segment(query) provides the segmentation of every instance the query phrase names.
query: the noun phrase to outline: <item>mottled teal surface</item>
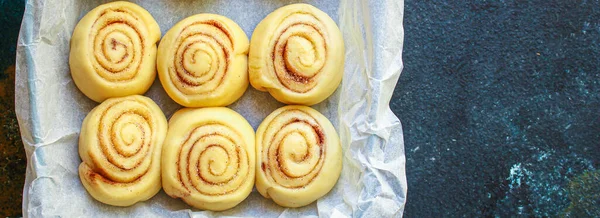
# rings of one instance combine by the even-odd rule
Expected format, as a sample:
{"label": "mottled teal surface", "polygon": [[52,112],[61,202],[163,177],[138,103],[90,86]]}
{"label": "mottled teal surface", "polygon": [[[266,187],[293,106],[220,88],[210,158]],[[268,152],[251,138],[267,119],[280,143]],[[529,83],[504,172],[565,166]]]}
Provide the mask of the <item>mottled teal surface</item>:
{"label": "mottled teal surface", "polygon": [[600,3],[596,0],[538,0],[462,1],[448,0],[420,1],[406,0],[404,21],[406,34],[403,57],[405,67],[395,91],[391,106],[403,123],[407,162],[408,193],[405,214],[409,217],[467,216],[540,217],[571,214],[577,217],[600,217],[600,190],[598,173],[600,166]]}
{"label": "mottled teal surface", "polygon": [[[0,31],[1,36],[0,45],[0,69],[6,69],[9,65],[14,65],[15,61],[15,56],[17,39],[25,4],[24,5],[24,0],[0,0],[0,7],[1,11],[0,18],[0,24],[4,30]],[[0,75],[0,79],[6,78],[8,75]]]}
{"label": "mottled teal surface", "polygon": [[13,216],[21,216],[21,209],[22,193],[25,174],[26,160],[22,143],[14,110],[14,77],[15,73],[14,69],[16,47],[19,29],[24,8],[24,1],[20,0],[0,0],[0,27],[3,29],[0,32],[0,135],[4,136],[0,138],[0,194],[0,217]]}

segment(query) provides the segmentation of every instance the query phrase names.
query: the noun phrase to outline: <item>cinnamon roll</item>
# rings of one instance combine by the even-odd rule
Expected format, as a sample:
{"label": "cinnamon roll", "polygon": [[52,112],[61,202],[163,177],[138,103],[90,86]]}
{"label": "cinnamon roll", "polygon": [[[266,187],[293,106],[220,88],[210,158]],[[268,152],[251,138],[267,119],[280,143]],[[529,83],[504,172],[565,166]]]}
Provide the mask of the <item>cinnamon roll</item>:
{"label": "cinnamon roll", "polygon": [[156,58],[157,43],[161,34],[158,24],[146,10],[135,4],[127,2],[113,2],[98,6],[83,17],[76,26],[71,41],[71,47],[69,61],[71,74],[76,85],[85,95],[97,102],[101,102],[108,98],[125,96],[145,93],[150,87],[156,76],[155,62]]}
{"label": "cinnamon roll", "polygon": [[276,110],[264,119],[258,128],[256,136],[257,171],[256,176],[256,186],[261,195],[267,198],[272,198],[277,204],[287,207],[299,207],[307,205],[327,194],[335,185],[340,175],[342,166],[342,151],[338,136],[333,126],[327,118],[317,111],[309,107],[303,106],[285,106]]}
{"label": "cinnamon roll", "polygon": [[126,97],[108,99],[93,109],[84,119],[79,139],[79,152],[82,162],[79,167],[79,174],[82,184],[92,197],[103,203],[118,206],[127,206],[132,205],[139,201],[144,201],[155,195],[161,189],[160,170],[160,160],[163,142],[167,132],[167,120],[159,107],[150,99],[143,96],[135,95]]}
{"label": "cinnamon roll", "polygon": [[254,130],[242,116],[230,109],[222,107],[217,108],[183,109],[175,113],[169,121],[169,128],[163,149],[162,162],[162,174],[163,188],[168,195],[174,198],[180,198],[188,204],[200,209],[219,211],[231,208],[243,201],[250,193],[254,184],[255,174],[255,141]]}
{"label": "cinnamon roll", "polygon": [[249,42],[245,33],[235,22],[226,17],[214,14],[197,14],[181,21],[168,31],[161,41],[158,50],[158,58],[157,63],[160,81],[168,94],[173,100],[182,105],[188,107],[226,106],[232,103],[242,96],[248,86],[247,63],[247,58]]}
{"label": "cinnamon roll", "polygon": [[278,101],[289,104],[313,105],[324,100],[334,92],[340,83],[343,76],[344,54],[344,43],[341,33],[336,24],[326,13],[308,4],[293,4],[275,10],[259,23],[252,34],[249,57],[249,75],[251,85],[260,91],[267,91]]}

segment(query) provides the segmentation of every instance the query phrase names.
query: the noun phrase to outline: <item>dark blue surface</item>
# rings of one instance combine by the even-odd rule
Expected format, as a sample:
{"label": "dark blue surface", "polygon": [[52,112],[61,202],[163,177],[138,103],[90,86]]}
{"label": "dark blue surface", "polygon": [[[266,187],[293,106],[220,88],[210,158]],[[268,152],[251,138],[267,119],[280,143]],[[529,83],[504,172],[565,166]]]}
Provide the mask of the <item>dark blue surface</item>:
{"label": "dark blue surface", "polygon": [[408,198],[405,213],[406,217],[457,216],[543,216],[566,215],[600,217],[600,172],[600,75],[598,68],[600,64],[600,4],[598,0],[560,0],[438,1],[405,1],[405,21],[404,70],[396,88],[391,106],[403,123],[407,162]]}
{"label": "dark blue surface", "polygon": [[[2,31],[0,31],[0,69],[4,70],[9,66],[15,64],[15,56],[17,39],[25,4],[24,5],[24,0],[0,0],[0,24],[2,24]],[[4,74],[0,74],[0,80],[9,77]]]}
{"label": "dark blue surface", "polygon": [[17,216],[21,214],[21,207],[23,184],[24,183],[26,162],[25,154],[14,109],[15,53],[19,29],[24,8],[24,0],[0,0],[0,34],[0,136],[0,177],[0,217],[13,216]]}

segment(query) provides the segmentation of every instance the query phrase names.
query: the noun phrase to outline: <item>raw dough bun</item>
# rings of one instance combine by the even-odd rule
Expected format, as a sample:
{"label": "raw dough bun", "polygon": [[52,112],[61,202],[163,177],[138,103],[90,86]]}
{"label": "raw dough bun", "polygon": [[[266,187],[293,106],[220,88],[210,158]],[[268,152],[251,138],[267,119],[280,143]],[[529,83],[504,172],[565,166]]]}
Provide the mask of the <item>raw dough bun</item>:
{"label": "raw dough bun", "polygon": [[174,198],[180,198],[188,204],[200,209],[219,211],[231,208],[243,201],[250,193],[254,184],[255,170],[255,139],[254,130],[244,118],[233,110],[222,107],[217,108],[183,109],[175,113],[169,122],[169,128],[163,149],[162,164],[162,172],[163,188],[168,195]]}
{"label": "raw dough bun", "polygon": [[79,174],[82,184],[92,197],[104,203],[117,206],[130,206],[139,201],[147,200],[156,194],[161,189],[160,160],[163,142],[167,132],[167,121],[161,110],[151,99],[137,95],[119,98],[112,98],[105,101],[92,110],[84,119],[79,139],[79,154],[83,162],[79,165]]}
{"label": "raw dough bun", "polygon": [[256,136],[257,169],[256,178],[256,186],[261,195],[267,198],[271,198],[278,204],[285,207],[299,207],[307,205],[327,194],[335,185],[340,175],[342,166],[342,151],[338,135],[329,120],[319,112],[309,107],[303,106],[286,106],[276,110],[264,119],[258,128]]}
{"label": "raw dough bun", "polygon": [[76,85],[85,95],[97,102],[101,102],[108,98],[119,97],[145,93],[151,86],[156,76],[155,64],[157,45],[161,33],[158,25],[151,15],[143,8],[135,4],[127,2],[113,2],[98,6],[83,17],[76,26],[71,41],[71,47],[69,61],[71,74]]}
{"label": "raw dough bun", "polygon": [[306,4],[293,4],[275,10],[259,23],[252,34],[249,58],[249,70],[250,82],[256,89],[268,92],[279,101],[288,104],[312,105],[321,102],[331,95],[339,85],[343,76],[345,51],[343,38],[334,21],[325,13],[313,6]]}
{"label": "raw dough bun", "polygon": [[247,36],[235,22],[223,16],[212,14],[197,14],[179,22],[165,34],[159,45],[157,63],[160,81],[168,94],[173,100],[182,105],[188,107],[228,106],[242,96],[248,86],[247,57],[249,44]]}

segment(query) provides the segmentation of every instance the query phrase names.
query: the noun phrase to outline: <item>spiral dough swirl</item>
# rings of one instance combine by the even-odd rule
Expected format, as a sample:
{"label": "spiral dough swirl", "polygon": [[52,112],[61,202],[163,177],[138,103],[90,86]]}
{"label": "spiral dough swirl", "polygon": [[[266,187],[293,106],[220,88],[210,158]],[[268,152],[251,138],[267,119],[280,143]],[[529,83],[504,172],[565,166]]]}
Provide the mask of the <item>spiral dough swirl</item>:
{"label": "spiral dough swirl", "polygon": [[[288,110],[273,119],[265,132],[262,144],[265,149],[262,150],[262,168],[267,178],[272,182],[287,188],[301,188],[311,183],[314,179],[321,171],[326,154],[323,149],[325,138],[322,128],[314,118],[305,112],[298,110]],[[295,167],[303,170],[294,171]]]}
{"label": "spiral dough swirl", "polygon": [[250,83],[259,90],[267,90],[276,98],[284,103],[305,104],[309,105],[317,103],[328,97],[337,87],[341,80],[343,72],[344,50],[341,34],[335,23],[327,14],[312,6],[304,4],[296,4],[280,8],[269,15],[258,25],[252,37],[250,55]]}
{"label": "spiral dough swirl", "polygon": [[[226,126],[217,124],[209,124],[193,129],[189,137],[183,144],[180,151],[178,169],[179,178],[186,190],[200,193],[204,195],[223,195],[236,191],[249,175],[249,164],[248,155],[241,140],[239,135]],[[225,166],[214,163],[218,161],[225,161]],[[225,157],[223,160],[216,157]]]}
{"label": "spiral dough swirl", "polygon": [[[309,14],[297,13],[285,19],[282,23],[282,25],[275,34],[277,36],[274,42],[271,55],[274,61],[267,63],[272,65],[279,82],[289,89],[295,92],[304,93],[311,90],[316,85],[316,81],[326,61],[327,44],[326,44],[324,28],[320,21],[314,16]],[[307,51],[299,52],[295,52],[291,49],[304,49],[299,46],[308,46],[312,47],[312,55],[304,55]],[[295,20],[303,20],[303,22],[299,22]]]}
{"label": "spiral dough swirl", "polygon": [[130,80],[135,77],[140,67],[142,58],[147,51],[144,41],[145,39],[140,33],[144,26],[131,10],[124,8],[122,9],[107,9],[103,11],[92,26],[90,36],[90,48],[92,48],[94,56],[91,57],[93,66],[101,77],[108,81],[113,82],[125,81]]}
{"label": "spiral dough swirl", "polygon": [[228,18],[213,14],[199,14],[187,18],[181,21],[169,30],[161,42],[158,53],[159,58],[158,63],[159,76],[163,85],[170,96],[177,102],[185,106],[193,107],[204,106],[224,106],[230,104],[242,95],[248,85],[247,72],[247,63],[248,41],[247,37],[240,27]]}
{"label": "spiral dough swirl", "polygon": [[84,94],[96,101],[100,102],[107,98],[144,93],[151,85],[155,77],[156,44],[160,36],[160,30],[158,25],[147,11],[133,3],[123,2],[112,2],[98,7],[91,11],[78,23],[71,40],[71,52],[70,56],[71,72],[76,84]]}
{"label": "spiral dough swirl", "polygon": [[178,112],[171,118],[168,136],[165,144],[163,158],[163,186],[166,193],[175,198],[181,198],[187,203],[198,208],[212,210],[223,210],[233,207],[242,201],[249,193],[254,183],[254,134],[251,126],[238,114],[226,108],[205,108],[203,109],[184,109]]}
{"label": "spiral dough swirl", "polygon": [[299,207],[309,204],[327,193],[332,188],[340,174],[341,166],[341,150],[338,136],[330,122],[322,115],[313,109],[303,106],[287,106],[277,110],[267,117],[259,127],[257,134],[257,151],[260,168],[257,178],[257,188],[262,195],[269,198],[273,198],[275,202],[283,206],[292,207]]}
{"label": "spiral dough swirl", "polygon": [[131,96],[122,98],[115,98],[107,100],[91,111],[83,122],[79,146],[79,152],[83,162],[79,167],[80,177],[84,186],[93,197],[102,202],[118,206],[127,206],[150,198],[160,190],[160,157],[162,143],[166,135],[167,124],[166,119],[156,104],[148,98],[141,96]]}

